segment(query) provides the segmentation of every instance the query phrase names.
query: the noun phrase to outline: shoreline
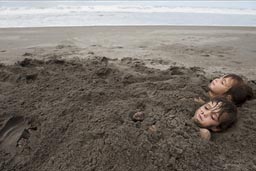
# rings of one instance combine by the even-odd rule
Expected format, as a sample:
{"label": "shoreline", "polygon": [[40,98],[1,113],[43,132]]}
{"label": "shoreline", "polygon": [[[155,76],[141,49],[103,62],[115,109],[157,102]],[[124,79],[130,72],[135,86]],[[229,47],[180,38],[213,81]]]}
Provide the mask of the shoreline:
{"label": "shoreline", "polygon": [[101,27],[121,27],[119,28],[126,27],[172,27],[176,28],[180,27],[184,28],[182,27],[201,28],[199,27],[208,28],[231,28],[242,29],[247,28],[256,29],[256,25],[254,26],[242,26],[236,25],[238,26],[226,25],[89,25],[85,26],[40,26],[26,27],[20,26],[22,27],[0,27],[0,29],[31,29],[46,28],[44,29],[51,28],[80,28]]}

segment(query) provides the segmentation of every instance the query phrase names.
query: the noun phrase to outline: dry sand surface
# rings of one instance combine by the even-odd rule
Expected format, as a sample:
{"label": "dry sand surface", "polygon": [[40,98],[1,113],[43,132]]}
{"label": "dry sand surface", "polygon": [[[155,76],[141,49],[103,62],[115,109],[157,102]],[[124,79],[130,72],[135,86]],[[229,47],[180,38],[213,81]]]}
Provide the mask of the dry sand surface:
{"label": "dry sand surface", "polygon": [[[206,141],[199,138],[198,127],[190,120],[194,112],[199,106],[192,99],[205,93],[205,89],[210,79],[221,74],[233,72],[243,76],[256,94],[256,70],[255,66],[256,28],[214,27],[77,27],[75,28],[44,28],[0,29],[0,96],[0,170],[7,171],[15,170],[20,171],[33,170],[37,171],[56,170],[70,171],[83,170],[153,170],[217,170],[243,170],[248,171],[256,169],[256,99],[248,100],[243,106],[238,108],[239,113],[237,123],[227,131],[213,134],[212,141]],[[131,116],[137,112],[144,112],[137,121]]]}

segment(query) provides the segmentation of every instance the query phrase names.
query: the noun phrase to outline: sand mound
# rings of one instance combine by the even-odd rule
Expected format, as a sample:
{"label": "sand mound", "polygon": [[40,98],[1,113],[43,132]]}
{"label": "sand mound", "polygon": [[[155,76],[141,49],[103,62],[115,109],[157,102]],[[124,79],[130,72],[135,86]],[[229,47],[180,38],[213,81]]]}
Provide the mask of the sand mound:
{"label": "sand mound", "polygon": [[[1,125],[0,139],[6,140],[5,134],[13,127],[19,128],[12,140],[16,143],[11,152],[5,148],[1,148],[0,170],[35,170],[39,171],[48,170],[152,170],[256,170],[255,148],[256,144],[256,133],[255,99],[248,102],[239,109],[240,114],[238,123],[226,132],[214,134],[213,141],[207,142],[198,138],[198,129],[190,120],[198,105],[193,102],[193,98],[203,93],[203,86],[209,82],[201,68],[185,68],[173,66],[163,71],[146,67],[143,62],[130,58],[114,61],[104,57],[92,57],[91,59],[68,61],[57,59],[45,61],[26,59],[12,66],[0,66],[0,107]],[[144,112],[143,119],[136,121],[131,116],[135,113],[140,111]],[[10,120],[9,115],[20,118],[14,122]],[[256,87],[255,80],[250,82],[255,92]],[[0,142],[1,147],[9,147],[7,143]],[[6,126],[8,121],[10,126]]]}

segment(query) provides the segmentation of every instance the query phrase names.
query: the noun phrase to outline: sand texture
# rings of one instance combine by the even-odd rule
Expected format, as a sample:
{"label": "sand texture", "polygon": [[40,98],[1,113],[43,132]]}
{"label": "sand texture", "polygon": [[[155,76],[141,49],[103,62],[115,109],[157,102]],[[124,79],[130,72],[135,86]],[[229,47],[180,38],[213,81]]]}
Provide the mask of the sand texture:
{"label": "sand texture", "polygon": [[[198,127],[190,120],[199,105],[192,98],[205,94],[205,88],[212,77],[232,71],[236,71],[246,79],[256,95],[255,62],[253,44],[247,42],[254,42],[255,30],[251,28],[226,28],[152,27],[126,28],[108,27],[103,33],[104,27],[94,28],[71,28],[0,29],[1,37],[0,96],[0,171],[25,171],[29,170],[42,171],[54,170],[58,171],[95,170],[130,170],[137,171],[174,170],[181,171],[185,170],[234,171],[242,170],[249,171],[256,169],[256,106],[256,99],[248,100],[243,106],[238,108],[239,113],[237,123],[225,132],[213,134],[211,141],[206,141],[199,138]],[[193,35],[197,38],[203,36],[202,40],[188,40],[195,43],[191,51],[184,48],[193,46],[178,42]],[[243,58],[236,56],[246,50],[249,57]],[[137,120],[132,117],[135,112],[143,112]],[[70,40],[80,33],[79,41]],[[227,36],[220,36],[221,41],[217,40],[218,35],[223,33]],[[214,59],[224,59],[209,65]],[[239,65],[248,67],[238,70]],[[194,64],[196,60],[201,60],[200,64]],[[202,56],[206,51],[209,56]],[[224,39],[231,42],[225,44]],[[217,57],[219,53],[225,56]],[[210,42],[204,44],[203,40]],[[237,61],[242,63],[231,63]]]}

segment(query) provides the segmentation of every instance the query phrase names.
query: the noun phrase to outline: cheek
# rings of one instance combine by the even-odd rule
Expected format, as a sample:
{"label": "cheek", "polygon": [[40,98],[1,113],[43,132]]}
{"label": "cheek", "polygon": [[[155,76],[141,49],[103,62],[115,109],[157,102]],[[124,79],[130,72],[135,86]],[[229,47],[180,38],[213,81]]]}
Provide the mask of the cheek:
{"label": "cheek", "polygon": [[218,91],[216,86],[212,84],[210,84],[209,87],[210,91],[211,91],[215,93]]}
{"label": "cheek", "polygon": [[211,84],[210,82],[208,86],[210,89],[214,89],[218,86],[217,85],[215,82],[214,84],[212,80]]}
{"label": "cheek", "polygon": [[211,91],[212,91],[217,94],[224,94],[226,91],[227,93],[227,91],[226,87],[225,87],[221,85],[212,85],[212,87],[210,87]]}
{"label": "cheek", "polygon": [[196,110],[194,114],[195,117],[199,112],[200,108]]}
{"label": "cheek", "polygon": [[199,123],[199,121],[197,117],[197,111],[199,110],[197,110],[192,118],[193,122],[198,123]]}
{"label": "cheek", "polygon": [[218,88],[219,94],[223,94],[227,92],[228,90],[228,88],[221,86],[223,87],[220,87]]}
{"label": "cheek", "polygon": [[205,118],[200,124],[205,128],[211,126],[213,124],[211,119]]}
{"label": "cheek", "polygon": [[198,119],[194,118],[193,119],[194,123],[198,126],[200,127],[204,127],[200,121]]}

